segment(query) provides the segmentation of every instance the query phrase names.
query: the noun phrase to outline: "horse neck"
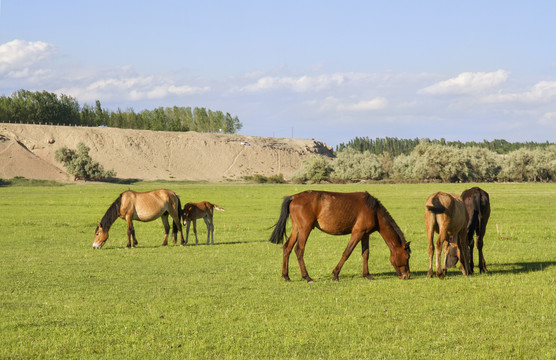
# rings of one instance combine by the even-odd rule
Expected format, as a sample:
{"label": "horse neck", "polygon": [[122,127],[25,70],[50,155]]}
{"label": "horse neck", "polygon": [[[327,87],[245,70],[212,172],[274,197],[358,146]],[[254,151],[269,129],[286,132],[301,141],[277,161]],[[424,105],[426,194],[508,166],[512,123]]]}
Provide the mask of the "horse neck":
{"label": "horse neck", "polygon": [[119,214],[121,203],[121,194],[108,209],[101,220],[100,224],[103,230],[107,232],[115,221],[119,216]]}
{"label": "horse neck", "polygon": [[391,216],[383,206],[380,206],[377,210],[377,215],[379,226],[379,232],[390,249],[391,251],[395,248],[403,247],[406,242],[403,234]]}

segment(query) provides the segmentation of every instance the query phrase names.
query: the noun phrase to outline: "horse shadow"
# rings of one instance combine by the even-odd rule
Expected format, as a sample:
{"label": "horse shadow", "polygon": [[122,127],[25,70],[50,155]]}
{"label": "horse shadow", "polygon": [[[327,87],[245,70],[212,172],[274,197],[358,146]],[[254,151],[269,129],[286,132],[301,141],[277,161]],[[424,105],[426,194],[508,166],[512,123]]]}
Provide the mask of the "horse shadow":
{"label": "horse shadow", "polygon": [[[520,274],[543,271],[552,266],[556,266],[556,261],[534,261],[532,262],[498,263],[487,264],[491,266],[486,274]],[[396,272],[389,271],[372,274],[375,279],[393,277],[397,277]],[[411,271],[411,279],[427,277],[429,271],[421,271]],[[464,276],[459,269],[453,267],[448,269],[448,273],[447,276],[454,277]],[[361,277],[361,274],[345,274],[341,276],[347,279],[353,279]],[[481,276],[477,267],[475,267],[475,271],[473,276]]]}
{"label": "horse shadow", "polygon": [[520,262],[510,263],[496,264],[492,264],[493,270],[488,270],[488,273],[497,274],[519,274],[533,272],[543,271],[552,266],[556,266],[556,261],[535,261],[533,262]]}

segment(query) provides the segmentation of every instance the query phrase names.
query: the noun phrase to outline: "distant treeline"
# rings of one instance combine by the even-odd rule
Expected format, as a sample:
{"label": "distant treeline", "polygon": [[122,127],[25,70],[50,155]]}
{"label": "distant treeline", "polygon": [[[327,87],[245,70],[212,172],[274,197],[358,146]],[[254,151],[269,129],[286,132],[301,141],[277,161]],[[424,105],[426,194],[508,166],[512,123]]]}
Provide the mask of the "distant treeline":
{"label": "distant treeline", "polygon": [[201,107],[160,107],[153,110],[144,110],[137,113],[132,109],[112,111],[103,109],[99,100],[93,105],[85,104],[81,107],[77,100],[71,96],[54,94],[46,91],[38,92],[21,90],[14,92],[10,97],[4,96],[0,97],[0,122],[22,123],[27,124],[39,123],[57,125],[88,126],[105,126],[121,128],[138,129],[162,131],[187,131],[236,133],[243,127],[238,117],[220,111],[215,111]]}
{"label": "distant treeline", "polygon": [[462,148],[422,141],[410,153],[393,156],[387,152],[378,155],[367,151],[362,152],[349,148],[338,152],[332,160],[319,156],[315,156],[304,161],[303,166],[293,177],[294,182],[347,182],[370,181],[418,182],[496,182],[500,181],[523,182],[556,182],[556,145],[533,149],[521,148],[502,155],[488,149],[477,147],[466,147]]}
{"label": "distant treeline", "polygon": [[419,144],[423,142],[439,145],[445,145],[462,149],[471,147],[484,148],[502,155],[523,148],[533,149],[538,148],[545,148],[552,144],[548,142],[544,143],[527,142],[525,143],[511,143],[502,139],[496,139],[491,141],[475,142],[447,141],[443,138],[439,140],[421,139],[415,139],[381,138],[371,139],[368,137],[356,137],[348,142],[347,144],[341,143],[335,148],[337,152],[348,149],[352,149],[361,152],[368,152],[378,155],[388,152],[391,156],[406,155],[410,154]]}

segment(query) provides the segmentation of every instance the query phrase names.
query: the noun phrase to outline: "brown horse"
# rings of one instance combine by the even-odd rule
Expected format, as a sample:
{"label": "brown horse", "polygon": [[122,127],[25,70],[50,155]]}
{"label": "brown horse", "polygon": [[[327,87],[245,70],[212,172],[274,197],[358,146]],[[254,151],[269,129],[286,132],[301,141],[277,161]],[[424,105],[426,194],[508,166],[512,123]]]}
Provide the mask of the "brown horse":
{"label": "brown horse", "polygon": [[197,203],[188,203],[184,205],[182,216],[183,216],[183,224],[186,225],[186,238],[185,243],[188,244],[188,238],[190,226],[191,222],[193,222],[193,230],[195,235],[196,241],[196,246],[198,243],[197,233],[196,226],[196,220],[202,217],[207,227],[207,246],[209,243],[210,238],[213,245],[214,243],[214,230],[213,217],[214,209],[221,211],[225,211],[225,209],[206,201]]}
{"label": "brown horse", "polygon": [[[488,220],[490,216],[490,207],[489,194],[478,187],[474,187],[464,191],[461,196],[466,208],[468,215],[467,234],[467,238],[470,250],[470,274],[474,273],[474,259],[473,261],[474,240],[475,234],[477,237],[477,247],[479,255],[479,265],[480,273],[487,272],[486,262],[484,258],[483,251],[484,237]],[[457,254],[453,246],[448,253],[447,267],[455,266],[458,260]]]}
{"label": "brown horse", "polygon": [[[111,205],[96,228],[93,248],[98,249],[102,248],[109,236],[109,230],[111,226],[118,217],[127,221],[127,236],[128,238],[127,247],[134,247],[138,243],[136,238],[132,220],[138,220],[144,222],[151,221],[161,217],[165,230],[164,240],[162,245],[167,245],[168,235],[170,227],[168,220],[168,214],[173,218],[173,231],[174,245],[177,241],[177,231],[179,230],[181,238],[181,245],[185,244],[182,231],[181,218],[181,204],[178,195],[170,190],[161,189],[148,192],[137,192],[130,190],[123,192]],[[133,238],[133,245],[131,242],[131,235]]]}
{"label": "brown horse", "polygon": [[302,277],[308,282],[314,281],[308,275],[303,256],[307,239],[313,227],[332,235],[342,235],[351,234],[350,240],[339,262],[333,271],[334,280],[338,280],[341,268],[360,240],[362,245],[363,267],[363,276],[372,279],[368,269],[369,245],[369,237],[372,232],[378,231],[390,249],[390,261],[400,279],[410,279],[409,261],[410,255],[410,243],[405,241],[404,235],[384,206],[375,198],[366,192],[348,193],[341,193],[310,190],[293,195],[285,197],[281,209],[281,213],[269,240],[274,244],[282,243],[286,236],[286,224],[288,217],[291,217],[292,227],[292,232],[283,248],[283,256],[282,277],[287,281],[291,281],[288,274],[289,264],[289,257],[293,247],[297,243],[295,250]]}
{"label": "brown horse", "polygon": [[[460,196],[442,192],[438,192],[431,195],[427,200],[425,206],[425,223],[429,247],[428,249],[430,261],[429,265],[428,276],[432,277],[433,273],[432,266],[433,255],[436,248],[436,273],[439,278],[443,279],[446,272],[449,241],[450,236],[456,237],[457,255],[461,259],[462,265],[462,273],[466,276],[469,272],[469,248],[467,242],[467,235],[466,226],[468,222],[468,216],[463,202]],[[444,262],[441,269],[440,260],[441,252],[444,246]],[[439,234],[435,245],[433,247],[433,240],[435,232]]]}

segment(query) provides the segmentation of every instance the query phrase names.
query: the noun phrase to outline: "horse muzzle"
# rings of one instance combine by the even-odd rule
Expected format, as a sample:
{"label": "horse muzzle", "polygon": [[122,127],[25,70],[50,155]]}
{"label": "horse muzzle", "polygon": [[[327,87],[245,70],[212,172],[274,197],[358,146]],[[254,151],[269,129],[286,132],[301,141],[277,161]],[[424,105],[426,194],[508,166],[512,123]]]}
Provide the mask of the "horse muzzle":
{"label": "horse muzzle", "polygon": [[93,243],[93,249],[101,249],[103,245],[97,243]]}

